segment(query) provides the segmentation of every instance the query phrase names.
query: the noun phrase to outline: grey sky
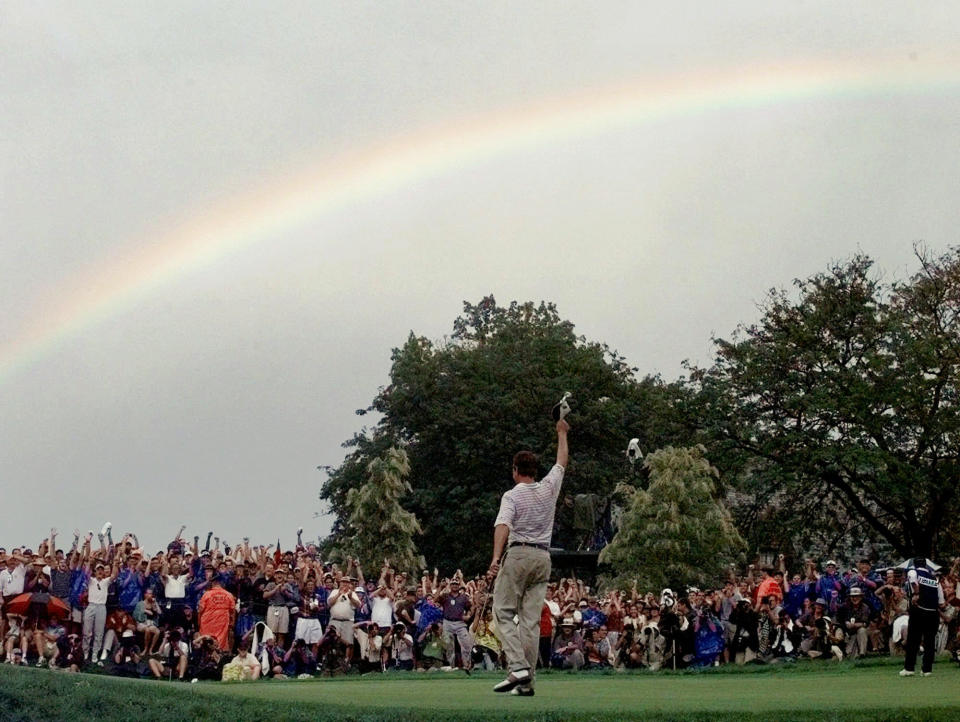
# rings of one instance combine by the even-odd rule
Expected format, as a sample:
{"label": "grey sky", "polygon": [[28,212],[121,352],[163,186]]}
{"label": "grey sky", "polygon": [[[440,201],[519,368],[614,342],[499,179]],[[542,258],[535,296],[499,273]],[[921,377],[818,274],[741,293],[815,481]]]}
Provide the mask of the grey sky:
{"label": "grey sky", "polygon": [[957,242],[960,165],[960,8],[951,3],[854,2],[618,3],[22,3],[5,3],[0,20],[0,339],[15,341],[81,278],[154,240],[161,230],[338,157],[423,132],[643,78],[798,67],[818,62],[842,69],[875,68],[879,59],[949,81],[914,91],[839,93],[676,116],[513,149],[362,199],[162,284],[34,360],[0,385],[0,489],[7,503],[0,544],[35,543],[51,523],[65,535],[113,521],[118,530],[136,529],[150,548],[164,544],[182,521],[192,533],[289,542],[297,525],[321,534],[318,464],[338,464],[342,442],[362,425],[355,414],[387,379],[390,351],[412,330],[435,339],[448,333],[464,299],[553,300],[588,338],[607,341],[643,371],[677,376],[682,359],[709,361],[710,337],[752,320],[764,292],[862,249],[894,277],[912,271],[911,243],[921,240],[937,251]]}

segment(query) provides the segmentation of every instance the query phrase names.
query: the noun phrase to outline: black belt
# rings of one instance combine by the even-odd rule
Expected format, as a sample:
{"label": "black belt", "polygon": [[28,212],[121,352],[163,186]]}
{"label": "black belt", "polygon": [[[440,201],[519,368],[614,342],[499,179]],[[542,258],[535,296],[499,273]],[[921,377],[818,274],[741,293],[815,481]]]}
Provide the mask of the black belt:
{"label": "black belt", "polygon": [[518,546],[530,547],[539,549],[545,551],[549,550],[548,544],[542,544],[516,541],[509,543],[508,547],[510,548]]}

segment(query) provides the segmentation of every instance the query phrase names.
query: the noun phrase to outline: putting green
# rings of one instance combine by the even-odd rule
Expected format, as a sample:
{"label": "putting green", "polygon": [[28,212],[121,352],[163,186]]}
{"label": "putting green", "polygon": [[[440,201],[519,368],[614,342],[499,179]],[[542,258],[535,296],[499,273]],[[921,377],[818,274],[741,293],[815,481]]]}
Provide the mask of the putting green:
{"label": "putting green", "polygon": [[416,676],[276,682],[265,685],[237,684],[199,687],[196,693],[270,699],[283,703],[314,702],[357,709],[451,712],[482,711],[488,715],[511,716],[519,712],[536,715],[550,713],[605,716],[715,712],[750,712],[754,714],[832,710],[883,711],[915,705],[932,708],[955,707],[960,720],[960,672],[952,665],[941,664],[937,676],[900,678],[896,666],[771,671],[767,673],[719,674],[543,674],[537,682],[535,698],[521,698],[490,691],[501,675],[474,675],[468,678],[461,673],[442,673]]}

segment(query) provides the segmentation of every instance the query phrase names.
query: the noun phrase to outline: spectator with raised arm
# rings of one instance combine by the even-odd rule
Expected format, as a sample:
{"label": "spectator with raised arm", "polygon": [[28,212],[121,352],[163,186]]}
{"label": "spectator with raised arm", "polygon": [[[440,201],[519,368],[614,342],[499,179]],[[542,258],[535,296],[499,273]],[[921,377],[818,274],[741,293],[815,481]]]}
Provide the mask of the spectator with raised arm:
{"label": "spectator with raised arm", "polygon": [[83,614],[83,632],[82,645],[84,657],[95,662],[103,649],[104,636],[107,613],[107,602],[110,586],[117,577],[119,570],[119,557],[115,557],[112,566],[108,568],[104,562],[98,560],[88,559],[85,569],[88,576],[87,589],[87,604]]}

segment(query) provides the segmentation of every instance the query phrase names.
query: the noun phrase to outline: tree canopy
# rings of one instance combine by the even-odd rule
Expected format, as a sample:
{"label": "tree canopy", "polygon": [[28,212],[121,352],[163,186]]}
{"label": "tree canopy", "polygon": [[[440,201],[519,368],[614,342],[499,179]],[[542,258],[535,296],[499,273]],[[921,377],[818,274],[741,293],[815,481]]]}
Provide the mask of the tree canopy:
{"label": "tree canopy", "polygon": [[644,448],[656,448],[672,431],[665,387],[656,377],[638,381],[624,359],[604,344],[591,342],[575,334],[573,324],[562,319],[553,303],[514,303],[502,308],[489,296],[476,304],[464,303],[463,314],[454,321],[452,337],[437,343],[411,333],[404,345],[393,350],[389,385],[380,391],[367,411],[382,415],[374,429],[362,431],[344,445],[350,450],[340,467],[326,469],[329,476],[320,493],[336,517],[332,542],[349,532],[347,494],[363,483],[366,464],[392,445],[402,446],[409,456],[411,493],[406,507],[416,515],[424,529],[418,547],[431,565],[478,570],[485,567],[491,553],[493,524],[502,493],[512,486],[510,472],[513,453],[526,448],[541,455],[543,473],[554,461],[556,438],[550,410],[566,390],[572,392],[575,412],[571,419],[571,459],[564,483],[564,491],[609,494],[626,473],[624,451],[630,437],[639,437]]}
{"label": "tree canopy", "polygon": [[342,535],[337,549],[342,559],[358,558],[366,570],[375,570],[387,559],[393,568],[414,575],[424,567],[425,562],[417,553],[414,537],[422,532],[415,515],[403,508],[402,500],[412,490],[408,480],[410,469],[408,454],[402,449],[391,447],[381,456],[369,461],[366,468],[368,479],[363,485],[349,489],[345,498],[346,533]]}
{"label": "tree canopy", "polygon": [[649,487],[629,492],[629,505],[621,517],[619,530],[610,544],[601,551],[600,562],[612,568],[614,575],[607,582],[623,586],[635,581],[642,589],[660,589],[665,586],[688,584],[712,585],[725,576],[728,564],[739,559],[745,547],[727,509],[719,498],[716,480],[720,473],[704,458],[702,447],[679,448],[667,447],[647,456],[644,465],[649,471]]}
{"label": "tree canopy", "polygon": [[872,261],[861,255],[796,284],[800,299],[792,301],[784,291],[772,291],[758,323],[740,327],[732,340],[717,340],[717,359],[712,369],[695,369],[691,377],[696,420],[710,441],[712,457],[748,501],[740,528],[750,528],[757,543],[791,536],[802,546],[811,540],[796,535],[809,528],[839,534],[852,533],[886,542],[902,555],[931,555],[957,543],[960,408],[957,403],[957,381],[960,368],[960,255],[955,251],[936,259],[918,250],[921,270],[906,283],[884,283],[872,272]]}
{"label": "tree canopy", "polygon": [[419,519],[423,532],[416,542],[430,564],[469,571],[483,568],[490,555],[493,522],[502,493],[510,487],[511,456],[521,448],[541,454],[545,472],[556,450],[551,408],[566,390],[573,393],[571,456],[563,493],[595,493],[605,497],[631,476],[623,451],[634,436],[646,451],[701,442],[720,473],[716,489],[750,548],[773,547],[792,555],[858,553],[865,543],[901,556],[951,554],[960,542],[960,497],[956,482],[960,468],[960,250],[935,257],[918,248],[919,271],[905,281],[886,282],[862,254],[796,283],[794,291],[772,290],[762,305],[758,322],[739,326],[730,339],[714,339],[716,355],[711,367],[691,367],[689,376],[667,384],[654,375],[639,378],[623,357],[603,343],[586,340],[550,303],[515,302],[501,308],[492,296],[464,305],[449,337],[435,342],[413,333],[393,352],[389,383],[360,414],[377,413],[377,423],[346,442],[347,456],[329,474],[320,494],[336,517],[329,544],[338,544],[351,534],[349,494],[367,482],[369,463],[395,446],[408,453],[410,492],[403,505]]}

